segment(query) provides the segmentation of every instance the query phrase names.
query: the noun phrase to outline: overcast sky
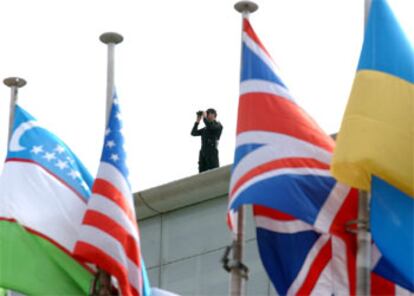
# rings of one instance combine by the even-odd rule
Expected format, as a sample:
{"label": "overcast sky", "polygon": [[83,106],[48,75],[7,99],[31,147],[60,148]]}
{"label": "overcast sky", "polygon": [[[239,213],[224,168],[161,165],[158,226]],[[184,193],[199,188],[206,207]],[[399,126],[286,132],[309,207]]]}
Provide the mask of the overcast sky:
{"label": "overcast sky", "polygon": [[[69,1],[35,0],[1,1],[0,8],[0,28],[2,39],[0,51],[0,80],[10,76],[21,76],[29,82],[19,93],[19,104],[70,146],[94,175],[99,164],[104,132],[106,77],[106,48],[97,38],[105,31],[115,31],[124,35],[125,41],[116,47],[115,80],[123,113],[132,187],[134,191],[149,188],[197,173],[197,164],[200,139],[189,136],[197,110],[214,107],[224,127],[220,148],[221,165],[232,164],[234,150],[240,67],[241,17],[233,8],[235,1],[225,0],[165,0],[143,1],[73,0]],[[338,130],[352,83],[362,43],[363,29],[363,0],[257,0],[260,9],[250,17],[252,25],[280,69],[280,74],[300,105],[311,114],[328,134]],[[412,42],[414,41],[414,0],[388,0]],[[0,158],[5,158],[10,90],[4,85],[0,87]]]}

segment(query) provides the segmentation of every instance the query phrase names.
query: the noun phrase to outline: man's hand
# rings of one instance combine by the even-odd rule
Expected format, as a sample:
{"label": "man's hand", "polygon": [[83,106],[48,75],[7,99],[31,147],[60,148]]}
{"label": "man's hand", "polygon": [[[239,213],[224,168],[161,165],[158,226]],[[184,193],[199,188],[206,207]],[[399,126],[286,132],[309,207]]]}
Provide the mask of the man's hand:
{"label": "man's hand", "polygon": [[199,123],[200,123],[201,120],[203,115],[197,115],[196,122]]}

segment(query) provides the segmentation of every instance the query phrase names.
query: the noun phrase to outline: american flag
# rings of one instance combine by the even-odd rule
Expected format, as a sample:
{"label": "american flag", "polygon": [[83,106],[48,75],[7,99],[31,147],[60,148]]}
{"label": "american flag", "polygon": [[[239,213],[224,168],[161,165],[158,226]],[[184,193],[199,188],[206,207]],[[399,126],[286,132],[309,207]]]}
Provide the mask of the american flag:
{"label": "american flag", "polygon": [[75,247],[75,255],[86,261],[93,263],[116,278],[122,295],[145,295],[149,288],[146,284],[146,272],[142,260],[139,234],[132,194],[128,178],[128,170],[126,164],[126,153],[124,147],[124,138],[122,132],[122,119],[120,111],[118,98],[114,96],[113,102],[107,127],[105,134],[104,143],[99,170],[92,189],[92,195],[88,203],[88,207],[83,220],[80,232],[80,237]]}

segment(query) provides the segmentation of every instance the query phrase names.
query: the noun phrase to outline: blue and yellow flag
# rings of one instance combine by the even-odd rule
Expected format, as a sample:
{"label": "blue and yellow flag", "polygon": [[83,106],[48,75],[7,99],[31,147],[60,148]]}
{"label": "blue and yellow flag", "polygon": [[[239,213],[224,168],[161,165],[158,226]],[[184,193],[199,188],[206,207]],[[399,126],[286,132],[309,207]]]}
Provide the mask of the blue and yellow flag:
{"label": "blue and yellow flag", "polygon": [[[332,173],[338,180],[351,186],[372,191],[371,206],[371,226],[373,239],[383,255],[395,270],[403,276],[405,288],[414,291],[414,177],[414,51],[385,0],[373,0],[366,29],[363,47],[354,84],[338,137],[331,168]],[[381,275],[396,283],[395,273],[383,272]]]}
{"label": "blue and yellow flag", "polygon": [[366,190],[370,189],[371,174],[378,176],[412,197],[414,193],[414,136],[414,51],[399,24],[385,0],[373,0],[365,34],[365,38],[356,76],[351,94],[344,116],[338,137],[331,168],[333,174],[338,180],[351,186]]}

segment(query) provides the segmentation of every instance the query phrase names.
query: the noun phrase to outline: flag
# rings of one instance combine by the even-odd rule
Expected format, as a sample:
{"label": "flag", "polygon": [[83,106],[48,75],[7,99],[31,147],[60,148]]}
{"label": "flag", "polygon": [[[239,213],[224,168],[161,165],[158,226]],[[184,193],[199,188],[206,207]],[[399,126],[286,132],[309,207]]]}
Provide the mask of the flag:
{"label": "flag", "polygon": [[414,229],[414,119],[414,49],[407,39],[393,13],[385,0],[373,0],[371,6],[363,46],[353,87],[341,126],[333,159],[332,172],[338,180],[365,190],[371,190],[371,224],[373,239],[383,255],[395,269],[401,272],[414,286],[414,257],[413,253]]}
{"label": "flag", "polygon": [[414,292],[414,200],[407,195],[387,183],[379,178],[372,176],[371,220],[371,230],[373,238],[376,244],[392,269],[396,269],[391,273],[381,268],[378,273],[391,280],[395,274],[400,273],[400,277],[404,279],[405,286],[409,289]]}
{"label": "flag", "polygon": [[[275,209],[288,214],[326,232],[330,230],[331,224],[343,202],[351,193],[350,187],[337,183],[330,173],[330,162],[334,144],[333,139],[324,133],[310,116],[296,104],[288,89],[276,73],[273,61],[253,30],[246,17],[243,21],[241,79],[235,157],[231,175],[229,194],[229,214],[227,219],[231,221],[232,213],[243,204],[255,204]],[[230,228],[234,228],[234,223],[230,223]]]}
{"label": "flag", "polygon": [[113,101],[106,131],[100,165],[92,189],[92,195],[88,203],[80,231],[79,240],[76,244],[74,255],[84,260],[95,264],[116,278],[122,295],[149,295],[150,288],[144,264],[142,260],[139,233],[132,194],[128,178],[128,169],[126,163],[126,156],[122,126],[122,120],[118,99],[115,94]]}
{"label": "flag", "polygon": [[73,152],[58,138],[42,126],[27,112],[17,104],[15,110],[14,121],[5,164],[0,179],[0,286],[9,289],[32,295],[87,294],[93,274],[83,263],[76,260],[71,255],[90,193],[92,178]]}
{"label": "flag", "polygon": [[257,240],[261,259],[267,273],[274,287],[279,295],[350,295],[355,293],[355,262],[349,259],[353,257],[350,252],[354,251],[349,249],[341,238],[325,233],[318,233],[314,227],[291,216],[272,209],[259,206],[253,207],[256,226]]}
{"label": "flag", "polygon": [[[392,283],[395,283],[399,290],[403,289],[412,293],[410,294],[408,293],[406,294],[413,295],[414,291],[414,286],[412,282],[411,282],[387,260],[378,248],[377,244],[373,244],[372,253],[372,267],[373,273],[382,278],[387,280]],[[383,293],[386,294],[388,293]]]}
{"label": "flag", "polygon": [[[257,239],[260,256],[266,271],[274,287],[279,295],[354,295],[356,291],[356,236],[350,234],[340,236],[320,233],[312,226],[283,213],[267,208],[254,205],[253,209],[256,226]],[[374,244],[373,246],[373,255],[371,281],[371,295],[410,295],[410,286],[384,259]],[[346,211],[341,219],[348,219],[353,215],[355,219],[357,214],[355,210],[350,212]]]}
{"label": "flag", "polygon": [[352,90],[342,122],[333,159],[332,172],[338,180],[351,186],[368,190],[370,186],[371,175],[376,175],[412,197],[414,196],[414,112],[414,51],[385,0],[373,0],[371,7],[366,29],[364,42]]}

